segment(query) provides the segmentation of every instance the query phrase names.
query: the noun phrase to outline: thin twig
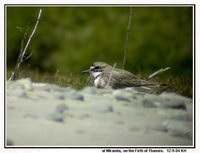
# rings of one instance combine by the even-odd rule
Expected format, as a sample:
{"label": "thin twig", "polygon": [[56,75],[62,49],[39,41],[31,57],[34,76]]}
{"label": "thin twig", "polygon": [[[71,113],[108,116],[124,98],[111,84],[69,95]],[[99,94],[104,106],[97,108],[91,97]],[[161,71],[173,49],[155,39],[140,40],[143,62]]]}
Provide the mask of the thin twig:
{"label": "thin twig", "polygon": [[149,75],[148,79],[151,79],[159,74],[164,72],[172,68],[168,67],[167,68],[161,69],[160,69],[152,74],[150,75]]}
{"label": "thin twig", "polygon": [[106,87],[110,87],[109,86],[112,76],[113,69],[115,68],[116,64],[117,63],[115,63],[112,68],[108,81]]}
{"label": "thin twig", "polygon": [[25,47],[24,48],[23,50],[23,41],[22,43],[22,47],[18,58],[17,63],[15,67],[15,69],[11,76],[9,80],[16,80],[18,71],[21,63],[23,62],[23,59],[27,49],[34,34],[37,28],[38,24],[39,23],[42,12],[42,8],[41,10],[40,8],[38,16],[37,21],[31,34],[27,42]]}
{"label": "thin twig", "polygon": [[128,46],[128,42],[129,36],[128,38],[129,34],[131,25],[132,17],[133,12],[132,14],[132,8],[130,7],[129,19],[128,26],[126,32],[126,36],[125,47],[124,51],[123,64],[122,66],[124,70],[125,65],[127,52]]}
{"label": "thin twig", "polygon": [[36,30],[41,16],[42,10],[43,9],[40,9],[37,21],[33,30],[30,36],[24,49],[24,51],[22,55],[24,56],[25,53],[32,38],[32,37],[34,34]]}
{"label": "thin twig", "polygon": [[26,61],[26,60],[32,56],[32,53],[24,59],[23,60],[22,62]]}

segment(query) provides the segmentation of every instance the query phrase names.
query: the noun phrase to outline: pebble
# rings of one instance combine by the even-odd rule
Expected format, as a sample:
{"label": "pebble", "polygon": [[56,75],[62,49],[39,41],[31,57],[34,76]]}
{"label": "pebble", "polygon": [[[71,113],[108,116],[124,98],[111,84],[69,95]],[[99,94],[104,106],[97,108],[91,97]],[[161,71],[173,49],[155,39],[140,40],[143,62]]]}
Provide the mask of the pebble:
{"label": "pebble", "polygon": [[80,101],[84,101],[84,96],[82,94],[76,93],[65,93],[65,94],[58,97],[58,98],[62,100],[63,99],[71,99]]}
{"label": "pebble", "polygon": [[181,109],[186,110],[186,106],[185,103],[187,100],[188,99],[184,98],[183,97],[173,93],[165,93],[167,92],[163,93],[158,97],[160,97],[161,107],[164,108],[179,109]]}
{"label": "pebble", "polygon": [[170,100],[172,101],[164,100],[165,102],[162,103],[161,108],[166,108],[177,109],[181,109],[186,110],[186,106],[184,102],[176,101]]}
{"label": "pebble", "polygon": [[65,104],[58,104],[60,105],[56,106],[56,112],[63,114],[66,110],[69,110],[69,107]]}
{"label": "pebble", "polygon": [[151,108],[156,108],[157,106],[154,101],[147,99],[143,99],[142,104],[144,107]]}
{"label": "pebble", "polygon": [[60,104],[55,107],[55,111],[49,114],[48,115],[47,119],[48,118],[51,120],[58,122],[64,122],[64,120],[66,116],[65,112],[69,110],[69,106],[68,108],[67,104],[61,103],[63,104]]}
{"label": "pebble", "polygon": [[65,116],[65,115],[61,113],[54,112],[52,113],[48,116],[49,119],[57,122],[64,122]]}
{"label": "pebble", "polygon": [[166,121],[162,123],[164,124],[163,125],[168,133],[171,135],[179,137],[188,138],[186,139],[191,139],[192,137],[192,124],[185,122],[168,121]]}
{"label": "pebble", "polygon": [[118,89],[113,91],[113,95],[114,95],[117,101],[134,102],[132,101],[135,101],[137,99],[138,101],[137,97],[137,93],[139,92],[134,92],[136,91],[129,89],[131,88],[127,88],[125,89]]}

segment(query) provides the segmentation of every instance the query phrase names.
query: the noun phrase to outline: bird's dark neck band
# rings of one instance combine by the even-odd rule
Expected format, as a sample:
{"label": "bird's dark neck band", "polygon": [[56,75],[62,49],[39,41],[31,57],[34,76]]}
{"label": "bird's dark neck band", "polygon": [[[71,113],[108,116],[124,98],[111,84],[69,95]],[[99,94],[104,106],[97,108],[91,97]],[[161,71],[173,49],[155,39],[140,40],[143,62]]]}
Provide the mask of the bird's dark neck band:
{"label": "bird's dark neck band", "polygon": [[98,78],[102,73],[100,73],[94,77],[94,80]]}

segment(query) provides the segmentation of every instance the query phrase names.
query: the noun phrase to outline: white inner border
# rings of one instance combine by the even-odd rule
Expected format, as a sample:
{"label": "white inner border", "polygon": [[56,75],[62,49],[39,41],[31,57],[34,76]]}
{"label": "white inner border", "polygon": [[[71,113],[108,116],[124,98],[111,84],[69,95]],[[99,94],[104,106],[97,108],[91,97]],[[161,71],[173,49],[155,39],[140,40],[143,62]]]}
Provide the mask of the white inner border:
{"label": "white inner border", "polygon": [[[166,0],[161,1],[155,0],[157,1],[144,0],[140,1],[138,0],[133,2],[129,0],[117,1],[110,0],[104,1],[106,0],[101,0],[101,2],[95,1],[84,1],[84,3],[79,0],[71,1],[64,1],[60,0],[52,1],[42,0],[35,2],[37,1],[32,1],[28,0],[24,1],[20,0],[3,0],[0,2],[1,10],[0,16],[1,24],[1,29],[0,31],[1,35],[1,39],[0,43],[1,51],[3,56],[0,56],[0,61],[2,62],[1,67],[1,73],[0,77],[1,81],[0,83],[1,97],[1,105],[0,109],[1,115],[1,123],[5,122],[4,121],[4,97],[4,93],[6,97],[6,94],[4,88],[5,79],[4,74],[4,70],[7,71],[4,68],[6,61],[4,61],[4,29],[4,5],[7,4],[19,4],[31,4],[35,5],[42,4],[44,5],[55,4],[56,6],[65,4],[78,4],[82,5],[93,4],[102,4],[105,6],[104,4],[108,4],[110,6],[116,4],[121,4],[124,6],[125,3],[128,7],[131,4],[140,4],[144,6],[144,4],[150,6],[148,5],[161,4],[161,5],[168,4],[171,6],[173,4],[180,4],[183,6],[182,4],[186,4],[188,6],[187,4],[195,4],[196,6],[196,19],[195,24],[196,22],[195,29],[197,31],[192,31],[195,32],[196,40],[196,45],[194,41],[193,40],[193,65],[195,63],[196,70],[195,82],[196,90],[196,94],[199,90],[199,83],[198,79],[199,73],[200,60],[198,60],[199,54],[199,50],[198,52],[199,46],[198,40],[199,36],[199,18],[200,12],[199,10],[200,4],[198,0],[185,1],[185,0],[181,1],[177,0],[170,0],[166,1]],[[4,146],[4,141],[2,138],[4,135],[4,133],[1,133],[1,140],[0,138],[1,147],[0,152],[32,152],[50,152],[59,151],[66,152],[66,150],[64,149],[56,149],[58,150],[52,149],[5,149]],[[199,106],[198,102],[199,98],[199,94],[196,95],[196,126],[195,128],[196,132],[196,139],[195,144],[196,142],[196,147],[198,147],[198,143],[199,137],[197,130],[199,127],[197,120],[199,115],[198,110]],[[83,149],[85,150],[79,149],[67,149],[67,151],[72,152],[70,151],[83,152],[89,152],[87,153],[93,152],[98,150],[98,151],[102,152],[103,148],[99,148],[101,149]],[[192,149],[186,151],[188,152],[199,152],[199,148],[195,148],[197,149]],[[4,132],[4,125],[1,124],[0,129],[1,132]],[[196,57],[194,55],[194,48],[196,48],[196,52],[195,53]],[[194,87],[193,90],[193,95],[195,94],[194,91]],[[196,64],[194,61],[195,58],[196,58]],[[193,81],[193,88],[194,86],[194,79]],[[166,149],[162,150],[166,152]],[[92,5],[89,6],[93,7]]]}

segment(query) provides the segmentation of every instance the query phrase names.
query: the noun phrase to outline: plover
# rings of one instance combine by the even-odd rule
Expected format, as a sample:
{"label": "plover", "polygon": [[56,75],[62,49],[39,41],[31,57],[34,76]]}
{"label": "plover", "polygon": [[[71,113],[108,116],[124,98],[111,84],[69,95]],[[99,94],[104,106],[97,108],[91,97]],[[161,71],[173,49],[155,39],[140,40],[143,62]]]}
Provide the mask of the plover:
{"label": "plover", "polygon": [[[95,87],[100,88],[104,88],[107,86],[109,86],[114,89],[130,87],[139,88],[137,87],[145,89],[150,90],[155,87],[159,86],[160,85],[156,82],[149,81],[142,79],[141,79],[132,73],[128,71],[122,69],[116,68],[106,63],[102,62],[94,62],[90,67],[88,70],[83,71],[83,72],[87,72],[91,74],[92,78],[92,81]],[[109,85],[108,83],[109,81]]]}

